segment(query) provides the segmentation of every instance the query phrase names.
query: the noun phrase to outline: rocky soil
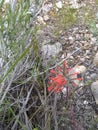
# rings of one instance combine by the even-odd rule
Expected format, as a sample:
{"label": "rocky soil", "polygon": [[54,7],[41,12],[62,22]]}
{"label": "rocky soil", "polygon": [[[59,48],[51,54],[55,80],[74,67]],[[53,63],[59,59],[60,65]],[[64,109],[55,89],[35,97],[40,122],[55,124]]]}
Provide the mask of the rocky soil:
{"label": "rocky soil", "polygon": [[[86,67],[86,71],[84,75],[83,74],[83,79],[82,84],[79,84],[80,88],[76,90],[70,107],[68,111],[69,112],[65,112],[66,100],[64,94],[56,95],[58,96],[57,101],[57,118],[59,119],[61,115],[58,113],[62,113],[62,117],[61,122],[57,127],[58,130],[97,130],[98,128],[98,110],[95,98],[92,92],[91,88],[91,84],[97,80],[98,78],[98,60],[96,55],[98,52],[98,41],[97,36],[93,31],[89,24],[85,24],[85,20],[84,17],[90,12],[84,12],[84,9],[87,5],[91,11],[93,7],[95,7],[93,11],[94,11],[94,16],[93,16],[96,21],[97,18],[95,11],[96,12],[98,8],[97,7],[94,0],[88,1],[77,1],[79,0],[61,1],[53,2],[49,0],[43,5],[41,13],[38,15],[36,24],[42,26],[40,30],[38,31],[37,35],[38,41],[42,47],[41,51],[42,55],[43,62],[43,66],[46,66],[49,62],[51,67],[52,66],[60,61],[68,56],[67,60],[69,67],[74,67],[77,65],[82,65]],[[62,24],[61,22],[62,26],[60,26],[58,21],[59,18],[56,17],[55,18],[55,13],[59,13],[57,12],[62,9],[64,6],[67,6],[77,11],[78,11],[78,21],[74,24],[68,25],[68,28],[63,28],[63,22]],[[98,27],[96,22],[95,22],[96,30]],[[55,57],[56,55],[56,60],[50,60]],[[59,17],[63,19],[63,15],[62,17]],[[55,128],[53,126],[52,130]],[[57,31],[58,28],[58,33]],[[58,34],[55,33],[57,32]]]}

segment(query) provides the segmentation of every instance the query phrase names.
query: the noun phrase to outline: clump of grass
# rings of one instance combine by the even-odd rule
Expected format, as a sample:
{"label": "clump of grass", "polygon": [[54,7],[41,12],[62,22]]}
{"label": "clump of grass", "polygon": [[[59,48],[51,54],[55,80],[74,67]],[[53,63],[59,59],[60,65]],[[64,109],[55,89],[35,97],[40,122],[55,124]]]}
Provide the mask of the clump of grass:
{"label": "clump of grass", "polygon": [[65,30],[69,28],[75,24],[76,24],[77,20],[77,10],[67,7],[63,7],[63,8],[57,11],[56,10],[55,18],[55,22],[56,30],[55,31],[56,35],[60,35],[59,34],[61,30]]}
{"label": "clump of grass", "polygon": [[[6,109],[5,113],[5,117],[0,118],[0,122],[6,126],[5,128],[10,129],[22,129],[24,130],[29,129],[30,126],[25,125],[26,122],[29,122],[28,116],[25,114],[27,113],[23,114],[21,113],[24,113],[24,106],[25,108],[29,99],[29,94],[30,96],[32,89],[28,90],[28,89],[31,85],[33,90],[33,84],[35,84],[35,80],[33,83],[33,72],[32,74],[27,70],[31,69],[30,70],[34,69],[33,66],[34,65],[36,66],[34,61],[38,56],[39,58],[37,46],[37,41],[35,35],[37,30],[35,25],[31,27],[30,22],[30,18],[31,16],[27,13],[29,9],[30,5],[30,1],[28,0],[29,1],[22,0],[18,2],[17,3],[14,10],[13,11],[10,4],[4,4],[4,0],[2,0],[0,4],[1,9],[0,14],[0,56],[4,61],[2,66],[2,70],[0,67],[0,103],[1,113],[3,113],[3,110]],[[33,128],[32,123],[30,129],[32,129]],[[24,99],[25,105],[23,102]],[[28,83],[28,81],[30,82],[32,83]],[[2,122],[2,118],[4,119]],[[25,89],[23,87],[24,85]]]}

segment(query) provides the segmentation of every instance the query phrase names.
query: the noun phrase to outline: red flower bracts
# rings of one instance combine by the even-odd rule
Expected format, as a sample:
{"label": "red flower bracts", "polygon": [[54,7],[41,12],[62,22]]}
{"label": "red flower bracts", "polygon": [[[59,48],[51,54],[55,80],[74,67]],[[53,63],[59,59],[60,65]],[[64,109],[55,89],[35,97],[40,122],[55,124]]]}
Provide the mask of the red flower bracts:
{"label": "red flower bracts", "polygon": [[66,85],[66,81],[63,75],[59,75],[59,74],[55,77],[51,77],[50,79],[50,83],[49,81],[50,86],[48,88],[49,93],[50,91],[54,90],[54,92],[58,92],[62,91],[62,88],[63,90],[65,83]]}
{"label": "red flower bracts", "polygon": [[[73,69],[74,68],[69,69],[67,68],[67,64],[65,61],[62,66],[58,66],[55,68],[50,70],[51,77],[49,77],[49,81],[48,84],[49,84],[48,88],[48,92],[53,91],[57,93],[57,92],[61,92],[67,84],[68,87],[67,82],[67,76],[71,77],[72,80],[82,80],[82,79],[80,76],[78,79],[77,75],[81,73],[77,72],[70,73]],[[74,86],[78,86],[74,83],[73,81]]]}

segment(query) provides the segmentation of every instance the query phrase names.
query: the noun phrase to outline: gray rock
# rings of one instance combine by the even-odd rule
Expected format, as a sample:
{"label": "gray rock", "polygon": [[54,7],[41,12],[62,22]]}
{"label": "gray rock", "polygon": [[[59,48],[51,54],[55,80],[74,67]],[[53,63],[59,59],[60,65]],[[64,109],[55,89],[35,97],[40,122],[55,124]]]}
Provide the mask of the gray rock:
{"label": "gray rock", "polygon": [[92,83],[91,86],[91,90],[93,95],[95,99],[96,104],[98,104],[98,79],[97,81]]}
{"label": "gray rock", "polygon": [[80,58],[81,63],[82,62],[85,62],[85,58]]}
{"label": "gray rock", "polygon": [[94,73],[90,75],[91,79],[95,80],[97,78],[97,74],[95,73]]}
{"label": "gray rock", "polygon": [[37,12],[38,10],[36,5],[34,3],[30,8],[28,12],[27,13],[31,14],[33,17]]}
{"label": "gray rock", "polygon": [[54,44],[42,44],[42,50],[41,48],[42,53],[42,57],[44,60],[47,59],[55,58],[57,54],[60,54],[58,53],[62,51],[62,47],[61,43],[58,42]]}

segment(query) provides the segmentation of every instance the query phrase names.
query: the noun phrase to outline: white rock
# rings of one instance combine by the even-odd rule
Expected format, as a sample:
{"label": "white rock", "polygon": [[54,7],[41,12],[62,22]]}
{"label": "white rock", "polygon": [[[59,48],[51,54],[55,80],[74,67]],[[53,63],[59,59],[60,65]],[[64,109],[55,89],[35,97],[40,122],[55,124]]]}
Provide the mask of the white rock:
{"label": "white rock", "polygon": [[96,28],[98,28],[98,24],[96,24]]}
{"label": "white rock", "polygon": [[90,50],[86,50],[86,51],[85,55],[90,54]]}
{"label": "white rock", "polygon": [[38,16],[37,19],[40,24],[44,24],[45,26],[45,24],[44,20],[42,16]]}
{"label": "white rock", "polygon": [[48,21],[49,20],[49,16],[48,15],[44,15],[43,17],[44,21]]}
{"label": "white rock", "polygon": [[62,53],[61,59],[64,59],[65,57],[64,53],[63,55]]}
{"label": "white rock", "polygon": [[74,38],[71,36],[69,36],[69,40],[71,44],[72,43],[74,42]]}
{"label": "white rock", "polygon": [[91,41],[93,44],[96,43],[96,39],[97,41],[96,37],[92,37],[91,40]]}
{"label": "white rock", "polygon": [[78,85],[82,87],[84,86],[84,83],[82,82]]}
{"label": "white rock", "polygon": [[96,102],[97,105],[98,103],[98,79],[97,81],[92,83],[91,88],[91,90]]}
{"label": "white rock", "polygon": [[56,7],[60,9],[61,9],[63,5],[64,4],[60,1],[56,3]]}
{"label": "white rock", "polygon": [[78,4],[77,0],[70,0],[70,4],[72,8],[76,9],[80,8],[79,4]]}
{"label": "white rock", "polygon": [[10,4],[10,0],[5,0],[4,3],[5,4]]}
{"label": "white rock", "polygon": [[66,87],[64,87],[62,91],[63,94],[65,95],[67,91]]}
{"label": "white rock", "polygon": [[4,63],[4,61],[1,57],[0,59],[0,68],[2,68]]}
{"label": "white rock", "polygon": [[72,6],[69,7],[76,9],[80,9],[78,8],[82,7],[87,5],[83,2],[84,3],[79,3],[79,0],[69,0],[69,4]]}
{"label": "white rock", "polygon": [[86,99],[83,103],[84,105],[88,105],[88,101]]}
{"label": "white rock", "polygon": [[98,66],[98,52],[97,52],[94,58],[93,63],[95,66]]}

